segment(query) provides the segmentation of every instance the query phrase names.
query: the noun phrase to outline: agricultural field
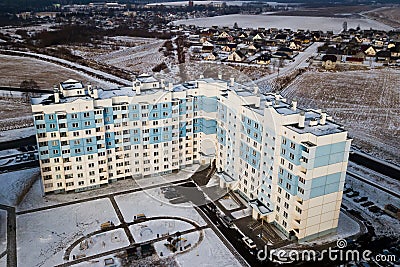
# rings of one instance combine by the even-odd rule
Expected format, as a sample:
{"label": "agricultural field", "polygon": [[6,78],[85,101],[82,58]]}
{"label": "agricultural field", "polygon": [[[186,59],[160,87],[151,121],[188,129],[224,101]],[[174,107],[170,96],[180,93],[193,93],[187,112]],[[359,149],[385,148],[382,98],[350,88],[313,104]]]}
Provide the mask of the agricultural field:
{"label": "agricultural field", "polygon": [[350,137],[354,139],[353,144],[358,146],[365,150],[382,158],[396,163],[400,163],[400,156],[398,152],[400,149],[400,141],[398,137],[400,134],[400,71],[389,69],[376,69],[365,71],[331,72],[307,72],[298,78],[286,89],[281,93],[285,96],[290,99],[296,98],[299,102],[300,107],[317,108],[321,108],[327,110],[328,114],[333,116],[334,120],[343,125],[349,132]]}
{"label": "agricultural field", "polygon": [[383,23],[389,25],[393,27],[398,28],[400,27],[400,7],[384,7],[382,8],[376,9],[370,12],[365,13],[366,16],[372,19],[374,19]]}
{"label": "agricultural field", "polygon": [[100,44],[95,47],[89,47],[78,46],[68,47],[75,55],[79,55],[85,59],[112,66],[136,73],[150,73],[154,67],[164,62],[168,65],[174,62],[174,58],[165,56],[162,51],[162,47],[166,40],[164,40],[149,38],[118,36],[116,37],[108,37],[103,44]]}
{"label": "agricultural field", "polygon": [[[41,89],[51,89],[56,84],[71,78],[85,82],[90,81],[92,84],[101,86],[103,83],[89,76],[52,63],[30,58],[4,55],[0,55],[0,82],[0,86],[19,87],[22,81],[31,79],[35,81]],[[29,99],[25,95],[18,92],[0,91],[0,103],[2,108],[0,111],[0,131],[29,126],[32,124],[31,108]]]}
{"label": "agricultural field", "polygon": [[86,75],[52,63],[36,59],[16,56],[0,55],[0,69],[2,70],[0,73],[0,85],[3,86],[19,87],[20,83],[25,80],[34,79],[41,89],[52,89],[54,85],[71,78],[85,82],[88,81],[95,85],[102,85],[98,81]]}
{"label": "agricultural field", "polygon": [[264,15],[236,15],[227,15],[211,17],[182,20],[179,20],[172,22],[176,25],[184,24],[187,25],[194,25],[204,27],[212,27],[213,25],[226,26],[232,26],[236,22],[239,27],[250,28],[267,27],[271,27],[280,29],[289,28],[296,30],[298,29],[311,30],[333,31],[335,34],[341,31],[343,26],[343,22],[347,22],[349,28],[355,28],[359,25],[361,29],[368,29],[370,28],[382,30],[389,30],[393,28],[377,21],[369,19],[351,18],[316,17],[298,16],[286,16]]}

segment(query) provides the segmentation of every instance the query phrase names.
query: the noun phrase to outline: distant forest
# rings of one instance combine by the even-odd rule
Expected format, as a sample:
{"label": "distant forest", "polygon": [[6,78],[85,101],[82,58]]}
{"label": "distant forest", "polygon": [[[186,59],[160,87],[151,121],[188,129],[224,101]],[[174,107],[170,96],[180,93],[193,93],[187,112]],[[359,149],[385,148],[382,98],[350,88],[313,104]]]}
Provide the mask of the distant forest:
{"label": "distant forest", "polygon": [[[46,8],[50,8],[55,4],[59,4],[63,5],[70,4],[87,4],[91,2],[108,2],[131,3],[139,2],[142,3],[147,1],[145,0],[0,0],[0,12],[13,12],[30,11],[45,10]],[[277,2],[294,3],[304,3],[314,5],[318,4],[322,5],[335,4],[364,4],[387,3],[399,3],[399,0],[337,0],[276,0]],[[177,0],[147,0],[150,2],[160,2],[175,1]],[[262,2],[264,2],[260,0],[254,0]],[[269,1],[271,0],[264,0]]]}

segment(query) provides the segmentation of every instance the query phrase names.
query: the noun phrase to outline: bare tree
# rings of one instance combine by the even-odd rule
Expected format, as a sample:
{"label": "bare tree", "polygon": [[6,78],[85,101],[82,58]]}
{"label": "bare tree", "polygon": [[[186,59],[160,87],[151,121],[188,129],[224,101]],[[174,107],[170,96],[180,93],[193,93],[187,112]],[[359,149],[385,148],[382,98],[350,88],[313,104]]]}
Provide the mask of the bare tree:
{"label": "bare tree", "polygon": [[22,95],[25,99],[25,103],[29,103],[31,97],[35,95],[34,94],[32,91],[33,90],[41,89],[40,88],[36,82],[32,79],[29,80],[25,80],[21,82],[20,87],[24,92],[23,91]]}

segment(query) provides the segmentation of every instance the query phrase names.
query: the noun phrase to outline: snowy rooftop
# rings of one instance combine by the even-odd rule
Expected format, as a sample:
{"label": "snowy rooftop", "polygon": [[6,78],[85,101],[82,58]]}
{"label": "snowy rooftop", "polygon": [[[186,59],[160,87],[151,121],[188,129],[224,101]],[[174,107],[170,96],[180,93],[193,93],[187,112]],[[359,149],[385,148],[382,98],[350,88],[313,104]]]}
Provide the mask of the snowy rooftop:
{"label": "snowy rooftop", "polygon": [[84,87],[84,85],[80,82],[76,80],[72,79],[70,79],[68,80],[60,83],[60,84],[64,90],[75,89],[83,89]]}
{"label": "snowy rooftop", "polygon": [[299,124],[286,126],[287,127],[299,133],[310,133],[316,136],[320,136],[338,133],[346,131],[341,127],[341,126],[332,122],[327,121],[325,125],[320,125],[320,124],[313,126],[310,125],[311,120],[306,120],[305,123],[304,128],[299,128],[298,125]]}
{"label": "snowy rooftop", "polygon": [[151,83],[159,81],[152,76],[148,74],[142,74],[137,77],[137,81],[138,80],[143,83]]}

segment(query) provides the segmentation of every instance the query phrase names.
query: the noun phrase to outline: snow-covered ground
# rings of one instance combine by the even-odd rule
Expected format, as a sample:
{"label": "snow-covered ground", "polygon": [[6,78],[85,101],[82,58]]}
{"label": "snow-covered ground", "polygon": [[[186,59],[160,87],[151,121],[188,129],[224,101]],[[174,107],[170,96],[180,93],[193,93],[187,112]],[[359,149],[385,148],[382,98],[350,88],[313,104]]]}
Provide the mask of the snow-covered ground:
{"label": "snow-covered ground", "polygon": [[17,171],[1,173],[0,176],[0,204],[10,205],[12,206],[17,205],[21,198],[24,193],[28,191],[31,184],[38,177],[40,172],[39,168],[31,168],[33,169],[28,169]]}
{"label": "snow-covered ground", "polygon": [[139,243],[157,238],[157,235],[161,236],[163,235],[172,234],[178,231],[182,232],[183,231],[191,229],[195,227],[187,222],[178,220],[170,219],[163,219],[161,220],[154,220],[143,222],[144,223],[135,224],[129,227],[132,234],[134,238],[135,242]]}
{"label": "snow-covered ground", "polygon": [[349,161],[348,166],[348,171],[352,171],[351,172],[361,176],[363,178],[378,184],[390,190],[395,192],[399,192],[400,190],[400,181],[389,177],[382,174],[374,171],[365,167]]}
{"label": "snow-covered ground", "polygon": [[252,208],[248,207],[248,208],[241,210],[233,212],[230,214],[236,219],[238,219],[252,215]]}
{"label": "snow-covered ground", "polygon": [[195,248],[189,252],[177,255],[176,259],[180,266],[186,267],[195,266],[212,266],[225,267],[242,266],[233,255],[217,236],[211,229],[204,229],[204,238],[200,244]]}
{"label": "snow-covered ground", "polygon": [[[165,257],[169,257],[174,255],[183,253],[187,253],[188,250],[192,249],[196,246],[198,245],[200,234],[198,231],[190,233],[181,236],[181,246],[183,249],[181,253],[180,249],[176,252],[174,253],[164,245],[169,243],[165,240],[164,240],[154,243],[154,247],[158,256],[162,257],[161,258]],[[187,247],[187,249],[183,248]]]}
{"label": "snow-covered ground", "polygon": [[3,210],[0,210],[0,253],[1,253],[6,250],[7,246],[7,230],[6,226],[7,218],[7,212]]}
{"label": "snow-covered ground", "polygon": [[[132,82],[118,77],[114,75],[98,70],[85,66],[81,65],[77,63],[66,60],[59,58],[42,54],[35,53],[31,52],[13,51],[12,52],[20,54],[22,56],[24,55],[37,57],[42,60],[49,60],[75,68],[89,72],[99,76],[102,77],[114,80],[118,82],[123,85],[131,85]],[[82,75],[88,75],[83,72],[82,72],[77,71]],[[96,79],[94,77],[90,76],[88,76],[92,79]],[[109,82],[103,81],[103,83],[107,83]],[[112,86],[115,87],[115,85]]]}
{"label": "snow-covered ground", "polygon": [[232,210],[240,207],[240,206],[235,200],[230,197],[225,199],[220,199],[219,202],[226,210]]}
{"label": "snow-covered ground", "polygon": [[106,196],[112,193],[121,192],[132,189],[156,185],[159,185],[189,178],[200,165],[194,164],[194,165],[185,169],[180,171],[180,172],[163,176],[157,176],[140,179],[128,179],[109,184],[101,188],[84,192],[63,194],[49,194],[42,198],[42,192],[41,185],[39,180],[35,182],[30,190],[26,195],[24,199],[17,208],[18,211],[22,211],[64,203],[77,200],[82,200],[93,197],[100,196]]}
{"label": "snow-covered ground", "polygon": [[77,257],[85,257],[124,247],[129,246],[129,242],[124,230],[121,229],[114,230],[102,233],[92,236],[82,243],[82,245],[77,245],[71,252],[70,256],[70,260],[72,260],[74,255]]}
{"label": "snow-covered ground", "polygon": [[35,130],[34,131],[34,127],[25,127],[27,128],[23,128],[6,131],[1,131],[0,134],[0,142],[4,142],[11,141],[22,138],[28,137],[33,135]]}
{"label": "snow-covered ground", "polygon": [[[361,212],[362,216],[368,221],[371,222],[375,229],[375,233],[379,236],[381,235],[400,236],[400,221],[385,214],[380,215],[372,212],[368,210],[368,207],[362,207],[361,204],[363,203],[355,203],[354,200],[356,198],[349,198],[343,195],[343,204],[350,209],[353,209]],[[386,204],[392,204],[400,208],[400,199],[395,197],[372,186],[358,180],[347,174],[346,181],[346,185],[359,192],[360,193],[359,198],[364,196],[368,197],[368,201],[372,201],[375,205],[383,209]]]}
{"label": "snow-covered ground", "polygon": [[129,222],[133,220],[133,216],[143,213],[148,217],[161,216],[172,216],[183,217],[191,220],[197,222],[201,226],[206,224],[205,222],[193,207],[191,203],[186,202],[181,204],[170,204],[168,200],[164,198],[160,188],[155,188],[147,190],[123,195],[116,196],[115,199],[119,207],[125,220]]}
{"label": "snow-covered ground", "polygon": [[336,33],[340,32],[343,28],[343,24],[346,20],[349,28],[355,28],[359,25],[361,29],[369,29],[371,28],[381,30],[391,30],[391,27],[370,19],[335,18],[327,17],[314,17],[292,16],[257,15],[228,15],[193,19],[179,20],[172,22],[176,25],[184,24],[189,25],[194,25],[204,27],[210,27],[215,25],[222,26],[228,26],[232,27],[235,22],[237,23],[239,27],[246,28],[255,28],[262,27],[283,29],[286,28],[290,28],[294,30],[300,29],[307,30],[313,30],[332,31]]}
{"label": "snow-covered ground", "polygon": [[[346,179],[346,184],[354,190],[358,191],[360,193],[360,197],[365,196],[376,205],[383,209],[386,204],[392,204],[398,207],[400,207],[400,199],[397,198],[387,193],[382,191],[377,188],[363,182],[347,174]],[[360,205],[360,203],[356,203],[354,204]],[[389,189],[391,189],[390,186]],[[346,196],[343,197],[346,198]]]}
{"label": "snow-covered ground", "polygon": [[7,255],[6,255],[0,259],[0,267],[6,267],[7,265]]}
{"label": "snow-covered ground", "polygon": [[400,102],[398,85],[400,81],[400,71],[395,69],[386,69],[375,69],[360,71],[330,72],[306,72],[293,81],[293,83],[280,93],[289,99],[297,98],[300,107],[324,109],[332,116],[334,120],[343,125],[346,130],[348,130],[350,137],[354,139],[353,143],[374,155],[382,159],[388,159],[393,162],[400,163],[400,156],[398,152],[400,148],[400,140],[398,137],[400,118],[400,110],[399,106]]}
{"label": "snow-covered ground", "polygon": [[100,224],[111,219],[117,226],[119,223],[118,219],[109,199],[100,199],[98,200],[56,208],[17,216],[17,252],[18,266],[24,267],[43,266],[52,266],[62,263],[64,251],[71,243],[80,237],[100,229]]}

